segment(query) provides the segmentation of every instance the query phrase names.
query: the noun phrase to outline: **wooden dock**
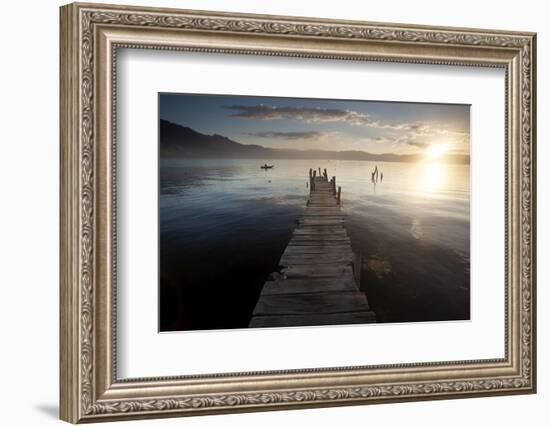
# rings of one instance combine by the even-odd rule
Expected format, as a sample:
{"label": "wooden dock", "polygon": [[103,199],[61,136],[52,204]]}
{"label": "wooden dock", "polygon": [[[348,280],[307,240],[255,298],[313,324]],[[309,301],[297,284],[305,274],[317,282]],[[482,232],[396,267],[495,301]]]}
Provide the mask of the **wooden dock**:
{"label": "wooden dock", "polygon": [[359,291],[358,282],[359,272],[354,270],[355,257],[345,226],[345,220],[341,208],[341,187],[337,187],[335,176],[329,181],[326,168],[322,174],[319,168],[319,173],[309,170],[309,183],[310,193],[305,212],[294,231],[293,235],[280,260],[281,271],[272,273],[270,278],[264,285],[248,327],[274,327],[372,323],[376,321],[375,315],[370,309],[365,294]]}

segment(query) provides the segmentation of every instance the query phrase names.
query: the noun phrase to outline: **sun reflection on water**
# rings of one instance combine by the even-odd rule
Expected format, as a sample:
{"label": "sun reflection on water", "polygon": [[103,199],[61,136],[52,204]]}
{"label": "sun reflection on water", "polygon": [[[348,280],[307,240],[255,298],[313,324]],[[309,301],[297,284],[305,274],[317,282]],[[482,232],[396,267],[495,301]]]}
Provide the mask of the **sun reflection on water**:
{"label": "sun reflection on water", "polygon": [[417,187],[421,193],[434,193],[438,192],[446,187],[449,176],[449,169],[447,165],[440,163],[425,162],[420,165],[420,170],[418,176],[419,177]]}

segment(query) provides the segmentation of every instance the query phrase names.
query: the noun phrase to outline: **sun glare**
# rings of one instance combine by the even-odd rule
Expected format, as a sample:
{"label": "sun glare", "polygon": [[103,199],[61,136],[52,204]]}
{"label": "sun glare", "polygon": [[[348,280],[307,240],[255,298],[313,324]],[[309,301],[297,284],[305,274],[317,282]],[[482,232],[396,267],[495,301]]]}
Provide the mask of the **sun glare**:
{"label": "sun glare", "polygon": [[437,162],[423,164],[420,175],[419,173],[418,189],[424,194],[436,193],[441,189],[445,187],[446,182],[448,178],[448,168],[444,165]]}
{"label": "sun glare", "polygon": [[437,159],[438,159],[444,156],[448,149],[448,145],[446,144],[433,144],[428,147],[425,152],[426,158],[430,160]]}

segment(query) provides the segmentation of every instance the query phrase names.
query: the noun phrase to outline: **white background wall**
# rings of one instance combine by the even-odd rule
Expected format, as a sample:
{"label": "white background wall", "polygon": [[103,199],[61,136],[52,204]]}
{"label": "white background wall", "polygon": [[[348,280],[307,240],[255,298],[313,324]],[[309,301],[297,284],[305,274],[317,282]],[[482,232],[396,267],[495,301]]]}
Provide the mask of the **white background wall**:
{"label": "white background wall", "polygon": [[[0,328],[1,333],[0,378],[1,424],[33,426],[59,425],[57,418],[58,386],[58,139],[58,6],[63,4],[56,0],[28,1],[6,2],[2,5],[0,87],[0,201]],[[548,191],[550,151],[545,143],[550,129],[542,118],[550,116],[550,103],[546,76],[550,75],[550,31],[543,2],[533,0],[484,2],[465,0],[454,2],[414,0],[371,2],[352,0],[325,1],[281,0],[268,2],[237,0],[181,0],[145,1],[133,0],[133,4],[173,7],[410,23],[534,31],[538,32],[538,114],[539,202],[538,246],[539,256],[538,287],[539,314],[538,327],[539,389],[538,395],[483,398],[474,399],[244,414],[155,421],[130,422],[123,425],[247,426],[312,425],[367,425],[451,426],[512,425],[539,426],[547,425],[550,400],[548,368],[550,348],[550,338],[545,335],[550,322],[548,311],[550,300],[546,286],[550,270],[545,262],[550,253],[550,242],[543,237],[548,235],[550,208]]]}

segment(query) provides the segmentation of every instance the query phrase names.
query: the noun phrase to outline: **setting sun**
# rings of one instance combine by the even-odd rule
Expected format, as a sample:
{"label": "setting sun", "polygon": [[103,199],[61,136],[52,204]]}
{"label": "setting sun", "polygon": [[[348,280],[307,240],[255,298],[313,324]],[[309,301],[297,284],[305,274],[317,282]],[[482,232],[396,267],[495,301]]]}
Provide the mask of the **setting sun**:
{"label": "setting sun", "polygon": [[446,153],[448,149],[448,145],[446,144],[433,144],[435,145],[430,145],[426,150],[425,154],[427,159],[436,159],[440,158]]}

